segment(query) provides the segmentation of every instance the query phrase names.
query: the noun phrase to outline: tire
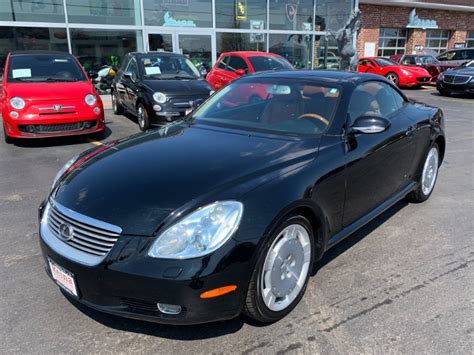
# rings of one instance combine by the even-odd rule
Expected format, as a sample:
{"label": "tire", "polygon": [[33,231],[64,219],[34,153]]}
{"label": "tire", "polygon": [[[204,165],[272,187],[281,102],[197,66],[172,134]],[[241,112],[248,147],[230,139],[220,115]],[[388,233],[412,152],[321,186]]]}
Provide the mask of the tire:
{"label": "tire", "polygon": [[111,96],[112,100],[112,105],[113,113],[116,115],[121,115],[124,113],[124,109],[122,105],[120,104],[118,100],[117,93],[115,92],[113,92]]}
{"label": "tire", "polygon": [[141,131],[146,131],[150,126],[150,122],[148,117],[148,113],[146,109],[143,104],[139,103],[137,107],[137,119],[139,127]]}
{"label": "tire", "polygon": [[399,85],[399,78],[397,74],[393,72],[388,72],[385,77],[390,81],[396,86],[398,87]]}
{"label": "tire", "polygon": [[3,127],[4,139],[7,144],[13,144],[15,141],[15,139],[9,136],[8,135],[7,133],[4,125],[2,125]]}
{"label": "tire", "polygon": [[440,151],[438,146],[436,143],[430,147],[423,162],[423,166],[419,183],[415,190],[413,191],[407,196],[410,201],[417,203],[423,202],[427,200],[431,195],[434,189],[435,184],[437,179],[440,162]]}
{"label": "tire", "polygon": [[[315,247],[314,236],[311,224],[306,218],[300,215],[290,215],[281,222],[268,239],[259,256],[248,287],[243,313],[252,318],[263,323],[273,323],[283,318],[295,308],[303,296],[313,267],[315,256]],[[299,276],[297,281],[293,278],[295,274]]]}
{"label": "tire", "polygon": [[442,96],[450,96],[450,92],[445,90],[439,89],[438,90],[439,94]]}

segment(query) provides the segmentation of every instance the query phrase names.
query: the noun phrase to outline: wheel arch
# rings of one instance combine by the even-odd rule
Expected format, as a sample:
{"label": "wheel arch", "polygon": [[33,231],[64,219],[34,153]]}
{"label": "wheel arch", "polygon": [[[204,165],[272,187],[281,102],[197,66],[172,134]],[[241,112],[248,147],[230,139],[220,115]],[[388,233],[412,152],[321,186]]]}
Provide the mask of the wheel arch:
{"label": "wheel arch", "polygon": [[438,145],[440,152],[439,151],[440,157],[440,164],[443,162],[445,154],[446,146],[446,144],[445,137],[441,135],[435,139],[434,143]]}

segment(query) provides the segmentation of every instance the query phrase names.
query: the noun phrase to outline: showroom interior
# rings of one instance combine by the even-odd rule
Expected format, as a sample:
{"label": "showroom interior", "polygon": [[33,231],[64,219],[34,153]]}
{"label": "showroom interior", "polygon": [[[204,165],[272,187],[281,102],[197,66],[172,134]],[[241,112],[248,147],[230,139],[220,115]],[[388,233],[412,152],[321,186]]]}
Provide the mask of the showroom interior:
{"label": "showroom interior", "polygon": [[124,54],[133,51],[171,51],[188,55],[194,63],[211,66],[222,52],[241,50],[255,50],[273,52],[284,56],[298,68],[307,69],[336,68],[340,65],[334,37],[326,34],[343,27],[356,5],[356,0],[116,0],[112,1],[102,0],[0,0],[0,68],[5,60],[7,53],[13,50],[49,50],[68,51],[75,55],[87,70],[100,68],[105,65],[117,65]]}

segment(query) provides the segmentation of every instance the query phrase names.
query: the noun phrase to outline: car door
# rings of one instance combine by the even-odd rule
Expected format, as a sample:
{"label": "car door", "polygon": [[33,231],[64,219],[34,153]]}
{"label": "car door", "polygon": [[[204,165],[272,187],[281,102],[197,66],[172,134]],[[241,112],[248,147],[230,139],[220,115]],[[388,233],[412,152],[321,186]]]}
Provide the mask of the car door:
{"label": "car door", "polygon": [[139,72],[137,63],[136,58],[132,57],[127,67],[126,72],[130,74],[130,76],[125,75],[123,76],[124,96],[123,104],[132,112],[135,112],[136,104],[138,96],[138,88]]}
{"label": "car door", "polygon": [[126,55],[123,60],[120,68],[117,74],[115,81],[115,89],[120,103],[124,103],[123,102],[125,98],[125,87],[123,83],[124,79],[123,74],[126,70],[128,66],[130,59],[130,55]]}
{"label": "car door", "polygon": [[232,81],[240,77],[236,72],[240,69],[246,73],[250,72],[247,64],[245,60],[241,57],[237,55],[231,55],[228,60],[226,68],[223,73],[225,84],[227,84]]}
{"label": "car door", "polygon": [[358,70],[359,72],[368,73],[372,73],[375,71],[376,67],[376,66],[375,62],[374,62],[369,59],[362,59],[361,61],[360,59],[358,66]]}
{"label": "car door", "polygon": [[227,63],[229,59],[229,56],[222,56],[213,68],[211,72],[210,74],[209,72],[208,80],[215,90],[218,90],[224,86],[225,86],[226,82],[225,71],[227,67]]}
{"label": "car door", "polygon": [[351,124],[360,116],[372,116],[377,115],[389,119],[391,124],[385,132],[371,134],[360,134],[348,133],[347,138],[346,169],[346,195],[343,220],[344,226],[348,226],[377,207],[406,186],[411,182],[410,171],[414,154],[416,150],[413,140],[413,123],[405,113],[407,101],[395,101],[393,94],[393,89],[389,84],[378,81],[369,81],[359,85],[353,92],[348,109],[348,119]]}

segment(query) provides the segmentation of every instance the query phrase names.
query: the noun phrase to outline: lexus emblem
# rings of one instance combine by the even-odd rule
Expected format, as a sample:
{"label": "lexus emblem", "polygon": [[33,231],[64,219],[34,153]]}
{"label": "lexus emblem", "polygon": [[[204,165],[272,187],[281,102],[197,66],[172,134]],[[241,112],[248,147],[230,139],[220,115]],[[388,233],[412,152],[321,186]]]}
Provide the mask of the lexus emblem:
{"label": "lexus emblem", "polygon": [[67,241],[71,240],[74,236],[74,230],[70,225],[63,223],[61,223],[59,227],[59,235],[62,240]]}
{"label": "lexus emblem", "polygon": [[57,112],[61,111],[62,107],[60,104],[57,104],[53,106],[53,109]]}

